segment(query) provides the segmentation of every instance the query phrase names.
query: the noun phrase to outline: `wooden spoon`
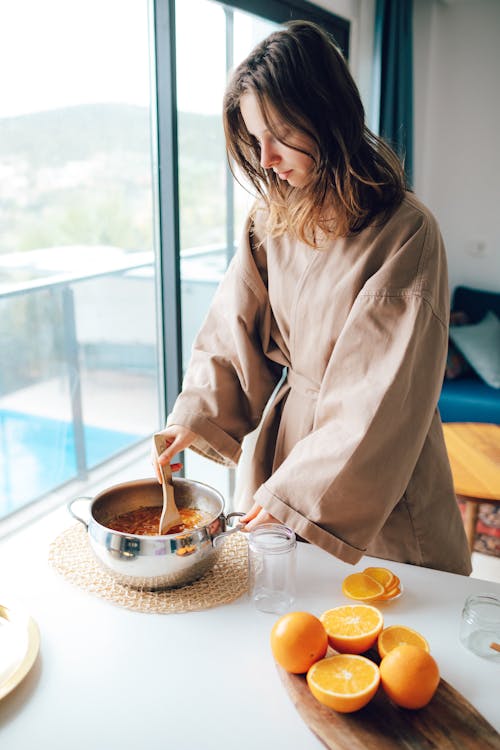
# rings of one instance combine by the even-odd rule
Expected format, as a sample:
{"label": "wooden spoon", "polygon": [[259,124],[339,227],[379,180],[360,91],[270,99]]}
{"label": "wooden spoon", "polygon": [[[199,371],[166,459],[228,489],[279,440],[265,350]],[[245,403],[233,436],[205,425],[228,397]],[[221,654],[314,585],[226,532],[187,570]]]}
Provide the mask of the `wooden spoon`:
{"label": "wooden spoon", "polygon": [[[170,465],[164,465],[158,464],[162,479],[163,503],[163,507],[159,525],[159,534],[162,535],[168,533],[169,529],[181,522],[181,517],[175,503],[174,490]],[[156,434],[153,436],[157,457],[166,449],[167,445],[165,436],[161,434]]]}

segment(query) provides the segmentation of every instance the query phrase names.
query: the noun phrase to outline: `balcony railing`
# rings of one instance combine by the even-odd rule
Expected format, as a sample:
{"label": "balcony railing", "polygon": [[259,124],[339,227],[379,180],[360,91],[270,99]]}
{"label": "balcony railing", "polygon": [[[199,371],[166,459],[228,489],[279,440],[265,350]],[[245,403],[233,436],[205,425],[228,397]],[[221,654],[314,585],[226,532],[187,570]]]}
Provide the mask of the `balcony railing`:
{"label": "balcony railing", "polygon": [[[0,256],[0,312],[5,325],[11,325],[0,364],[0,462],[4,479],[0,486],[0,518],[41,497],[69,479],[85,479],[91,468],[115,455],[125,447],[135,444],[153,431],[159,423],[154,254],[150,252],[128,252],[113,248],[82,248],[58,248]],[[183,312],[183,358],[187,361],[192,341],[226,265],[226,250],[219,247],[194,248],[183,254],[181,262],[181,296]],[[41,482],[39,490],[25,493],[16,488],[15,474],[24,471],[23,463],[43,464],[49,442],[57,443],[67,439],[67,434],[72,434],[70,476],[53,476],[53,482]],[[84,402],[95,411],[98,407],[88,385],[96,371],[112,373],[107,393],[98,392],[105,406],[98,415],[102,433],[89,433],[93,419],[85,415]],[[6,427],[9,416],[18,415],[19,403],[28,431],[35,422],[41,436],[39,445],[18,447],[15,434]],[[65,398],[50,402],[54,377],[64,382]],[[67,424],[63,438],[50,433],[48,418]],[[114,412],[106,429],[107,401],[114,400]],[[94,444],[98,437],[101,442],[109,440],[109,451],[104,444],[97,456]],[[148,407],[141,407],[140,398],[146,399]],[[89,440],[93,454],[89,459]]]}

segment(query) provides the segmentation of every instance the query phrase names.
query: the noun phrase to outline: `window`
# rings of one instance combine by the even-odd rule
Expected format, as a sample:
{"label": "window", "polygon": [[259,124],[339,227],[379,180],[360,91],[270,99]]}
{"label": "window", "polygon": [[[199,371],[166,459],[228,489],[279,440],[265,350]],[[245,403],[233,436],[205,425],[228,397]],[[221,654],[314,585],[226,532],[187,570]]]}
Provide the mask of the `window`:
{"label": "window", "polygon": [[[163,423],[166,410],[176,396],[195,334],[236,245],[251,198],[232,178],[226,160],[221,119],[221,101],[229,71],[265,36],[287,17],[314,17],[328,25],[347,52],[348,24],[301,0],[237,0],[231,5],[214,0],[88,0],[85,4],[72,0],[20,0],[0,7],[0,64],[10,75],[4,76],[0,107],[1,236],[0,263],[0,521],[75,479],[90,480],[95,469],[138,446],[149,453],[149,435]],[[231,496],[231,473],[187,451],[185,474],[206,481]]]}
{"label": "window", "polygon": [[0,517],[8,515],[77,477],[86,478],[92,469],[143,440],[159,425],[154,259],[154,230],[148,6],[131,0],[88,0],[84,3],[61,0],[25,0],[0,6],[0,65],[5,72],[0,107],[1,232],[0,274]]}

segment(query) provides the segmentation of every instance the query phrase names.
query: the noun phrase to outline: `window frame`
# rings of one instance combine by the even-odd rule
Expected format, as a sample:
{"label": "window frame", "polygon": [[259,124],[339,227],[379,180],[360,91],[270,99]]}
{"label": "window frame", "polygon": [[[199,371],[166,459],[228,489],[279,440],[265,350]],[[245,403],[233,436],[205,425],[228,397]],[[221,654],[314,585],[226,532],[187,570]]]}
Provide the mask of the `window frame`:
{"label": "window frame", "polygon": [[182,383],[181,279],[180,274],[180,224],[179,201],[176,74],[176,43],[175,0],[154,0],[152,5],[154,37],[153,80],[155,84],[153,110],[156,115],[153,131],[155,137],[153,147],[156,152],[156,225],[158,231],[156,252],[157,278],[157,316],[159,332],[158,342],[160,419],[164,423]]}
{"label": "window frame", "polygon": [[331,33],[347,58],[349,53],[350,21],[306,0],[233,0],[229,3],[225,3],[224,0],[213,0],[233,8],[252,13],[277,23],[284,23],[290,20],[302,20],[315,21],[321,24],[325,29]]}

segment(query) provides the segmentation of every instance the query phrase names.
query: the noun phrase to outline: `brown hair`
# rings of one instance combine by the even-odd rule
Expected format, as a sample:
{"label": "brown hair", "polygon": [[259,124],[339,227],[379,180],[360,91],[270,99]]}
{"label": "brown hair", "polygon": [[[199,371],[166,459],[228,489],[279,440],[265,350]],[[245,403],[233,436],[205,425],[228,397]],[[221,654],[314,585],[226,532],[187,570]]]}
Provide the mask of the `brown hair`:
{"label": "brown hair", "polygon": [[[293,21],[263,40],[236,69],[226,90],[223,107],[223,119],[228,157],[243,170],[269,209],[268,230],[274,237],[288,232],[314,247],[317,229],[332,237],[344,236],[363,229],[379,214],[387,215],[402,201],[406,186],[403,168],[398,157],[388,145],[366,127],[364,110],[358,90],[341,52],[329,35],[317,25],[304,21]],[[280,132],[281,126],[304,134],[314,145],[314,153],[307,154],[315,161],[311,183],[303,188],[292,188],[272,171],[261,167],[258,142],[247,130],[240,111],[240,97],[250,92],[257,97],[267,128],[281,143],[293,147]]]}

